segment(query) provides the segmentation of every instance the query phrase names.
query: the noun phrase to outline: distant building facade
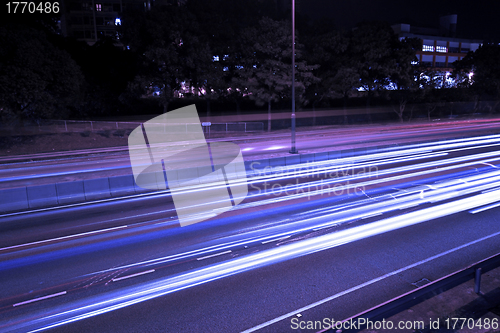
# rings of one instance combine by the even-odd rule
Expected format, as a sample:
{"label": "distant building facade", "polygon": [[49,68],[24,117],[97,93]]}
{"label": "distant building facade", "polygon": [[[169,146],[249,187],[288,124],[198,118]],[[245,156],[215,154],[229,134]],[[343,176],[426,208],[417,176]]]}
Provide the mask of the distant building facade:
{"label": "distant building facade", "polygon": [[174,3],[179,4],[185,2],[185,0],[178,1],[164,0],[65,0],[62,2],[61,29],[63,36],[73,37],[79,40],[84,41],[91,45],[95,43],[101,37],[106,36],[114,38],[118,44],[120,44],[117,32],[117,26],[121,25],[122,13],[126,10],[143,11],[147,11],[156,5],[172,4]]}
{"label": "distant building facade", "polygon": [[409,24],[400,24],[392,25],[393,29],[400,39],[407,38],[419,38],[422,42],[422,49],[416,52],[417,57],[420,64],[437,71],[452,71],[453,68],[451,64],[455,61],[460,60],[470,51],[475,51],[482,44],[482,40],[465,39],[456,37],[457,15],[448,15],[440,18],[440,28],[427,28],[412,26]]}

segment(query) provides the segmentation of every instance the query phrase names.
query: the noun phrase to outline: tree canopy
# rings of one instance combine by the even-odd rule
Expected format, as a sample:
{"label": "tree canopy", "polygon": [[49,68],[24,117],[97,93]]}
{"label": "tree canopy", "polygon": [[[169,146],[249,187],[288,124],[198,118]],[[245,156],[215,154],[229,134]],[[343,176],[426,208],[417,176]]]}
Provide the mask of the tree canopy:
{"label": "tree canopy", "polygon": [[[500,45],[492,44],[486,44],[481,46],[474,52],[469,52],[466,57],[455,63],[455,74],[465,80],[464,83],[472,88],[476,93],[489,95],[498,98],[500,97]],[[474,73],[470,76],[471,82],[469,82],[469,73]]]}
{"label": "tree canopy", "polygon": [[0,107],[3,116],[9,118],[13,117],[18,120],[31,119],[37,120],[41,118],[57,118],[67,116],[70,108],[75,108],[82,93],[83,76],[79,67],[67,52],[59,49],[49,42],[45,34],[32,28],[20,26],[2,26],[0,30],[0,86]]}
{"label": "tree canopy", "polygon": [[[182,5],[171,2],[156,5],[147,11],[124,12],[119,29],[119,40],[103,36],[92,46],[58,35],[54,17],[26,24],[0,23],[0,106],[2,115],[22,119],[58,118],[72,116],[110,115],[133,109],[130,105],[146,101],[156,103],[166,112],[172,102],[180,98],[188,98],[205,101],[209,113],[211,101],[236,101],[237,107],[241,101],[249,101],[260,107],[266,105],[271,113],[271,105],[290,101],[292,77],[291,22],[270,2],[262,0],[216,0],[209,2],[202,0],[190,0]],[[341,99],[345,109],[351,98],[362,96],[367,106],[375,99],[389,101],[402,121],[406,103],[435,100],[439,94],[434,90],[448,87],[443,77],[439,78],[419,65],[414,53],[421,48],[421,40],[408,38],[400,40],[390,26],[382,22],[364,22],[350,30],[338,30],[331,21],[312,21],[298,14],[295,47],[296,99],[299,106],[329,104],[332,100]],[[499,45],[484,45],[457,63],[454,75],[471,93],[497,98],[500,94]],[[470,80],[469,71],[474,73]]]}

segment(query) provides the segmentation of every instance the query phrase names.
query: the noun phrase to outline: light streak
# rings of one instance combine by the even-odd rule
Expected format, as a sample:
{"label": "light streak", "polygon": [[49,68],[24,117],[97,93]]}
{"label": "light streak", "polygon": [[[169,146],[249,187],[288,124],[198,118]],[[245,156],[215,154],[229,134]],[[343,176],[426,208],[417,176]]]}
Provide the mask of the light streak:
{"label": "light streak", "polygon": [[3,251],[22,248],[22,247],[26,247],[36,245],[40,245],[51,242],[65,240],[73,239],[74,238],[88,236],[111,231],[115,231],[119,229],[127,228],[129,226],[126,225],[110,228],[87,232],[55,238],[39,241],[22,244],[7,247],[1,248],[0,247],[0,252]]}
{"label": "light streak", "polygon": [[262,149],[265,150],[276,150],[284,148],[287,148],[284,146],[272,146],[270,147]]}
{"label": "light streak", "polygon": [[64,291],[62,292],[61,292],[45,296],[44,296],[29,300],[18,303],[13,304],[13,307],[15,307],[43,300],[59,296],[64,295],[68,292]]}
{"label": "light streak", "polygon": [[[428,153],[430,148],[435,150],[444,149],[449,149],[474,145],[485,144],[500,142],[500,135],[486,136],[462,139],[450,140],[442,142],[417,144],[409,145],[402,149],[400,147],[381,149],[389,151],[374,153],[353,157],[288,166],[275,167],[269,170],[254,170],[255,175],[248,182],[248,184],[254,184],[267,179],[275,178],[275,180],[281,180],[301,176],[303,177],[318,173],[332,171],[341,171],[347,169],[359,168],[373,166],[378,166],[389,163],[392,163],[391,160],[383,161],[379,160],[385,158],[411,155],[417,153]],[[105,204],[111,202],[123,200],[131,200],[155,196],[170,195],[170,190],[164,190],[151,193],[136,194],[123,197],[104,199],[91,202],[85,202],[33,210],[0,215],[0,217],[5,217],[21,215],[37,212],[42,212],[82,206],[99,203]],[[346,162],[358,162],[376,161],[378,159],[378,163],[374,162],[371,164],[355,164],[345,165]],[[419,156],[405,160],[393,160],[393,162],[409,161],[420,158]],[[481,146],[463,148],[466,149],[482,148]],[[314,173],[309,172],[311,167],[316,167]],[[197,187],[189,187],[186,190],[187,192]],[[344,169],[338,169],[341,164]],[[276,177],[276,174],[280,174],[280,178]],[[220,186],[216,184],[209,184],[213,186]],[[300,169],[310,169],[305,171]],[[441,153],[446,155],[446,152]]]}
{"label": "light streak", "polygon": [[226,277],[260,267],[280,262],[324,250],[423,222],[488,204],[499,200],[500,191],[494,191],[420,210],[332,233],[276,247],[256,253],[222,262],[167,278],[141,284],[132,288],[128,288],[101,296],[100,300],[88,299],[82,305],[71,310],[34,319],[28,322],[18,323],[14,329],[27,329],[33,332],[37,332],[94,316],[142,302],[177,291]]}
{"label": "light streak", "polygon": [[125,276],[117,278],[113,278],[112,281],[114,282],[118,281],[135,277],[151,273],[155,272],[155,270],[153,269],[150,270],[141,272]]}
{"label": "light streak", "polygon": [[226,251],[219,253],[209,255],[199,258],[197,258],[198,261],[203,260],[214,257],[222,255],[231,253],[233,251],[229,250],[227,251]]}
{"label": "light streak", "polygon": [[494,203],[496,204],[487,205],[487,206],[476,209],[469,211],[470,213],[475,214],[481,212],[498,207],[500,206],[500,203]]}

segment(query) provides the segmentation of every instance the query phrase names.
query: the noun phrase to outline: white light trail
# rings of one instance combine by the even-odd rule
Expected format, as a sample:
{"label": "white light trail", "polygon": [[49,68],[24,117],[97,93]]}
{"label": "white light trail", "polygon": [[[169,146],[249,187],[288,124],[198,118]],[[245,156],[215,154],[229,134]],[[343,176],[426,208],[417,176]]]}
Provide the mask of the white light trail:
{"label": "white light trail", "polygon": [[64,295],[68,292],[64,291],[62,292],[61,292],[33,299],[25,301],[18,303],[13,304],[13,307],[15,307],[43,300],[59,296]]}
{"label": "white light trail", "polygon": [[16,324],[12,329],[27,329],[33,332],[37,332],[125,307],[145,301],[177,291],[271,264],[291,259],[356,241],[437,218],[471,209],[498,201],[500,197],[500,191],[494,191],[463,199],[385,219],[368,224],[288,244],[245,256],[240,257],[168,278],[146,283],[101,296],[97,302],[94,298],[86,299],[85,303],[71,310]]}
{"label": "white light trail", "polygon": [[219,253],[209,255],[199,258],[196,259],[199,261],[204,260],[210,258],[211,258],[222,255],[231,253],[233,251],[229,250],[227,251],[226,251]]}
{"label": "white light trail", "polygon": [[500,203],[494,203],[496,204],[487,205],[487,206],[476,209],[469,211],[470,213],[475,214],[481,212],[498,207],[500,206]]}
{"label": "white light trail", "polygon": [[[311,168],[315,168],[317,173],[323,170],[342,170],[337,168],[342,166],[345,168],[368,167],[369,165],[358,163],[370,161],[374,162],[370,165],[381,165],[386,162],[391,163],[390,161],[381,161],[379,159],[401,157],[421,153],[428,153],[434,150],[450,149],[450,151],[457,151],[458,147],[470,147],[468,149],[480,148],[484,145],[500,142],[500,135],[485,136],[428,143],[407,145],[402,150],[401,147],[385,148],[383,152],[371,153],[364,155],[353,157],[294,165],[277,167],[265,171],[259,170],[254,171],[255,174],[249,184],[275,177],[278,173],[284,180],[288,174],[289,178],[301,176],[304,172],[309,175]],[[130,199],[162,195],[169,195],[170,190],[165,190],[152,193],[137,194],[124,197],[103,199],[97,201],[72,204],[13,213],[0,215],[0,217],[6,217],[26,214],[36,212],[41,212],[54,210],[64,208],[69,208],[83,206],[98,203],[104,203],[118,201],[125,199]],[[186,188],[187,192],[192,188]],[[302,168],[307,170],[301,172]],[[346,163],[352,163],[347,166]]]}
{"label": "white light trail", "polygon": [[270,147],[262,149],[265,150],[276,150],[281,149],[286,147],[284,146],[272,146]]}
{"label": "white light trail", "polygon": [[118,281],[135,277],[140,276],[151,273],[155,272],[155,270],[153,269],[150,270],[141,272],[125,276],[117,278],[113,278],[112,281],[114,282]]}
{"label": "white light trail", "polygon": [[0,252],[9,250],[18,249],[23,247],[27,247],[37,245],[41,245],[52,242],[66,240],[93,235],[106,232],[119,230],[120,229],[126,228],[129,226],[126,225],[110,228],[98,230],[87,232],[71,235],[60,237],[44,240],[33,242],[16,245],[2,248],[0,248]]}

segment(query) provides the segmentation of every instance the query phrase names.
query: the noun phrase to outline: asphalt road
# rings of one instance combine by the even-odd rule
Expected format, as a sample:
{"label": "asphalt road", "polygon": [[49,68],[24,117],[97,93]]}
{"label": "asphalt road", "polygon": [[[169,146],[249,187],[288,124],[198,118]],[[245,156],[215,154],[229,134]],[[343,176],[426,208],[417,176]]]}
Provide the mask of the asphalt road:
{"label": "asphalt road", "polygon": [[[167,193],[27,214],[19,214],[1,218],[0,278],[2,287],[0,302],[0,331],[24,331],[49,325],[76,315],[90,318],[55,329],[64,331],[115,332],[187,332],[199,330],[210,332],[233,332],[246,330],[264,324],[259,330],[270,332],[290,331],[290,316],[301,314],[301,320],[320,320],[326,316],[342,319],[414,288],[411,284],[423,278],[433,280],[499,251],[500,230],[494,208],[474,215],[467,211],[499,201],[497,189],[500,185],[498,143],[486,139],[472,144],[462,141],[450,146],[407,152],[393,152],[391,156],[363,157],[343,161],[341,165],[320,165],[287,175],[284,171],[256,180],[250,197],[235,210],[208,221],[182,228],[178,227],[172,205]],[[284,186],[295,178],[301,181],[291,184],[288,192],[262,192],[262,182]],[[105,312],[108,300],[110,308],[128,307],[96,316],[90,315]],[[377,165],[376,173],[357,173],[370,166]],[[343,186],[340,193],[327,192],[334,185]],[[363,188],[353,194],[347,195],[347,188]],[[310,305],[325,299],[329,300],[316,306]]]}
{"label": "asphalt road", "polygon": [[[449,216],[344,245],[334,248],[211,282],[65,326],[50,330],[55,332],[240,332],[265,324],[257,332],[307,332],[316,330],[293,330],[292,317],[305,321],[331,318],[341,320],[415,288],[412,284],[424,278],[432,281],[500,251],[500,233],[499,208],[472,217],[466,212]],[[476,243],[469,244],[486,237],[490,237]],[[327,301],[316,306],[322,299]]]}
{"label": "asphalt road", "polygon": [[[440,123],[431,123],[379,125],[371,125],[351,127],[341,127],[330,129],[297,131],[297,148],[300,152],[340,150],[361,146],[372,146],[397,143],[401,144],[414,141],[439,140],[449,137],[465,137],[491,134],[500,132],[500,121],[469,120]],[[63,153],[41,154],[39,159],[35,156],[18,156],[0,158],[0,183],[3,188],[8,188],[37,185],[58,182],[111,176],[125,174],[132,174],[127,147],[117,147],[106,149],[75,152],[74,156],[71,152]],[[245,160],[254,160],[274,156],[284,156],[290,149],[290,134],[286,131],[280,131],[276,133],[256,133],[242,137],[231,137],[219,139],[209,139],[208,142],[227,141],[236,143],[240,146]]]}

